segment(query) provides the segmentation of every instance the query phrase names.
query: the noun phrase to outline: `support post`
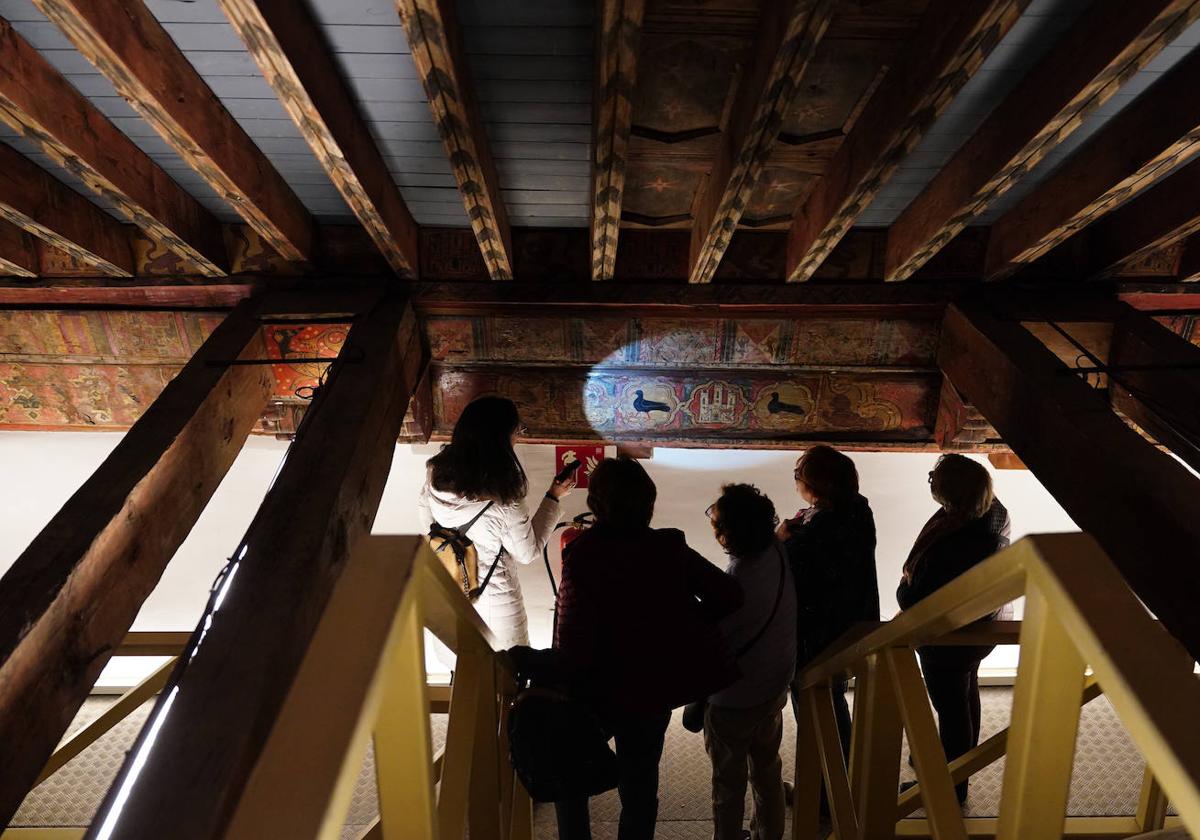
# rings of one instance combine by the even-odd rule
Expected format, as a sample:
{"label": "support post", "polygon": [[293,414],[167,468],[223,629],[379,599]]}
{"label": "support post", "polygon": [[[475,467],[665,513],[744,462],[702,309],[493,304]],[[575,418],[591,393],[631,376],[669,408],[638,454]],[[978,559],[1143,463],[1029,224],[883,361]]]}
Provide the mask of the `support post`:
{"label": "support post", "polygon": [[852,733],[852,781],[859,826],[859,840],[893,840],[896,828],[896,805],[902,747],[902,724],[895,698],[894,679],[883,656],[877,653],[869,655],[855,690],[856,711]]}

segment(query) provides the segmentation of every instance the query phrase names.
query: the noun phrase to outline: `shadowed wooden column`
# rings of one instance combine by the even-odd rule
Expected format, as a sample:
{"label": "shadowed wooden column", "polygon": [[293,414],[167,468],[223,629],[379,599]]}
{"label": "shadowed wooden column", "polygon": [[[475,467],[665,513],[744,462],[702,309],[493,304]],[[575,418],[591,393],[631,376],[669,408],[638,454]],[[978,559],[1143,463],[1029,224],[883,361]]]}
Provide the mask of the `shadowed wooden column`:
{"label": "shadowed wooden column", "polygon": [[356,540],[369,533],[386,482],[402,421],[423,361],[419,331],[412,307],[392,296],[355,320],[330,378],[315,399],[287,461],[251,525],[225,594],[201,645],[179,676],[171,705],[140,770],[132,776],[128,759],[96,819],[97,825],[105,818],[123,781],[130,778],[131,792],[117,820],[114,836],[124,838],[211,838],[223,835],[304,656],[319,619]]}
{"label": "shadowed wooden column", "polygon": [[26,794],[173,555],[188,533],[237,455],[268,400],[273,384],[269,366],[230,366],[222,363],[244,354],[262,357],[261,331],[247,301],[234,310],[142,416],[88,481],[73,495],[0,580],[0,743],[4,744],[5,767],[0,776],[0,825],[8,822]]}
{"label": "shadowed wooden column", "polygon": [[1200,485],[1187,469],[1128,427],[1111,409],[1102,393],[1086,384],[1014,318],[1002,318],[977,305],[952,304],[946,312],[938,355],[938,363],[958,391],[978,408],[1080,528],[1092,534],[1125,577],[1134,591],[1194,656],[1200,653],[1200,576],[1197,563],[1200,546]]}

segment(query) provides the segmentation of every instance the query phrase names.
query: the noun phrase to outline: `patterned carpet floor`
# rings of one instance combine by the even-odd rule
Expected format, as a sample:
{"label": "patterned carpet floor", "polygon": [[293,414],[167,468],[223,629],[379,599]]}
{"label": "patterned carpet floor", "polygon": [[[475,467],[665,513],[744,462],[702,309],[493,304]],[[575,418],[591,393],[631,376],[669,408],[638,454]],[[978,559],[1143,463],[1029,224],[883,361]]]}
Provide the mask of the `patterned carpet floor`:
{"label": "patterned carpet floor", "polygon": [[[1144,763],[1107,701],[1102,696],[1083,708],[1069,808],[1071,815],[1090,816],[1131,815],[1136,808]],[[14,819],[12,826],[83,826],[89,824],[124,755],[149,711],[148,705],[132,715],[30,793]],[[661,773],[659,837],[668,840],[700,840],[711,836],[710,807],[710,768],[701,737],[681,728],[677,714],[668,733]],[[372,755],[368,755],[356,786],[343,838],[353,840],[378,814]],[[997,815],[1003,760],[973,778],[967,816],[993,816]],[[1008,725],[1012,689],[984,688],[982,737],[987,737]],[[592,800],[592,818],[596,840],[615,838],[620,805],[614,792]],[[72,732],[96,718],[112,701],[95,697],[87,702],[72,726]],[[537,838],[556,838],[553,808],[538,807],[535,819]],[[795,723],[785,714],[784,767],[790,767],[794,759]],[[445,717],[434,716],[434,749],[440,748],[445,736]],[[902,779],[914,778],[906,763],[902,764]]]}

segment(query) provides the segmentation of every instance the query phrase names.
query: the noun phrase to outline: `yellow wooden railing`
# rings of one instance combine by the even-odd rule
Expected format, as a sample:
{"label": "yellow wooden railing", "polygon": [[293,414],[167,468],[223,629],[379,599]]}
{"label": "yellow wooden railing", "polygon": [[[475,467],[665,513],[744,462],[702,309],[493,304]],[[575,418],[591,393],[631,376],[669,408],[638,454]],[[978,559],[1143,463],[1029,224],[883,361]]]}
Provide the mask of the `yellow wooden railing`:
{"label": "yellow wooden railing", "polygon": [[[880,840],[899,836],[962,840],[969,836],[1019,840],[1040,840],[1065,836],[1124,837],[1164,825],[1168,798],[1175,804],[1183,824],[1200,837],[1200,686],[1187,651],[1151,617],[1095,542],[1085,534],[1028,536],[872,632],[856,634],[802,674],[793,827],[795,840],[813,838],[818,830],[821,779],[827,786],[834,832],[840,840]],[[916,648],[966,626],[1023,594],[1027,602],[1019,639],[1021,655],[1014,689],[1011,726],[948,766],[917,662]],[[1066,817],[1066,811],[1081,706],[1103,691],[1148,763],[1137,814],[1133,817]],[[965,819],[955,797],[954,785],[1006,754],[999,818]],[[852,674],[855,678],[853,735],[848,770],[838,740],[829,681]],[[902,737],[906,733],[919,785],[897,798]],[[903,819],[923,805],[926,819]]]}

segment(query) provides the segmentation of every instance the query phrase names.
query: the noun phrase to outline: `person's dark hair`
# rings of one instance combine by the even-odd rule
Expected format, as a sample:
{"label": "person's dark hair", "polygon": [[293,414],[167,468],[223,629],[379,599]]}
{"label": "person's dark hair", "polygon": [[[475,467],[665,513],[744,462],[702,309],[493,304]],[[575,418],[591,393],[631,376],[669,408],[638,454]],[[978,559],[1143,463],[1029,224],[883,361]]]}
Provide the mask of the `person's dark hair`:
{"label": "person's dark hair", "polygon": [[806,450],[797,462],[793,477],[807,485],[819,504],[835,505],[854,498],[859,493],[859,478],[853,459],[827,445],[816,445]]}
{"label": "person's dark hair", "polygon": [[529,490],[526,475],[513,449],[512,436],[519,428],[519,416],[515,404],[509,399],[496,396],[484,396],[474,400],[466,406],[455,424],[450,443],[429,460],[432,487],[473,500],[491,499],[503,505],[523,500]]}
{"label": "person's dark hair", "polygon": [[973,520],[982,517],[990,508],[994,500],[994,494],[991,476],[987,469],[979,463],[960,454],[950,453],[940,456],[930,476],[931,495],[949,513]]}
{"label": "person's dark hair", "polygon": [[770,499],[755,486],[747,484],[727,484],[722,487],[722,494],[714,504],[712,520],[715,532],[728,553],[738,558],[755,559],[775,541],[775,529],[779,522],[774,505]]}
{"label": "person's dark hair", "polygon": [[657,493],[656,486],[639,462],[623,455],[616,458],[605,458],[599,462],[589,477],[588,506],[595,516],[597,522],[613,526],[622,530],[639,530],[648,527],[652,518]]}

